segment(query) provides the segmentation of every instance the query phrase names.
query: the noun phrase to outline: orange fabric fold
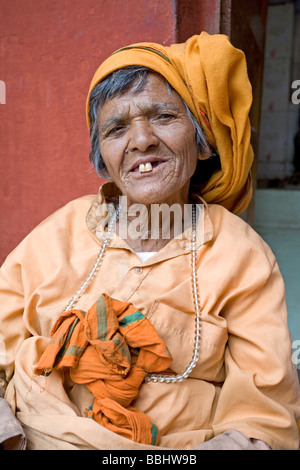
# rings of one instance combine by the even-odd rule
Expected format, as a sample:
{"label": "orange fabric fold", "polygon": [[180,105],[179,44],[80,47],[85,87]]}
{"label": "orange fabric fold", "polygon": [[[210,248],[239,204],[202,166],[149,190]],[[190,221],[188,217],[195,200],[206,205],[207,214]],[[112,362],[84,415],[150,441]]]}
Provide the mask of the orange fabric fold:
{"label": "orange fabric fold", "polygon": [[201,189],[201,196],[209,203],[216,203],[222,205],[234,213],[240,213],[246,209],[252,197],[251,168],[253,161],[253,151],[250,143],[251,133],[249,118],[249,113],[252,103],[252,89],[248,77],[245,56],[242,51],[233,47],[226,36],[220,34],[213,35],[203,32],[190,38],[185,43],[172,45],[168,47],[153,43],[140,43],[131,45],[118,50],[104,61],[97,70],[91,83],[87,101],[87,117],[88,125],[89,95],[93,88],[113,71],[131,65],[143,65],[162,75],[182,97],[202,127],[208,141],[219,153],[221,161],[221,170],[213,174],[209,181]]}
{"label": "orange fabric fold", "polygon": [[75,383],[86,384],[88,388],[95,398],[91,409],[86,411],[86,415],[112,431],[139,443],[158,445],[160,436],[157,426],[146,414],[131,406],[147,373],[165,371],[171,363],[172,359],[165,345],[148,319],[130,303],[118,301],[103,293],[94,305],[86,312],[75,309],[65,312],[58,318],[51,331],[51,340],[42,355],[35,369],[35,373],[48,375],[55,369],[68,369],[71,378]]}

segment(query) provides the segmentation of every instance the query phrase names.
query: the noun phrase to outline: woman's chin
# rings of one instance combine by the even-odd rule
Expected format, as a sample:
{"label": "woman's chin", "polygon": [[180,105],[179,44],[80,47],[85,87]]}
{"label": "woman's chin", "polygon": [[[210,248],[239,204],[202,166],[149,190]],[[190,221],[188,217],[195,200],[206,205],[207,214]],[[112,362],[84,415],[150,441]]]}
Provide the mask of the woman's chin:
{"label": "woman's chin", "polygon": [[155,192],[153,187],[148,190],[144,186],[139,192],[138,190],[131,194],[127,194],[128,203],[129,205],[134,204],[141,204],[147,206],[155,204],[159,204],[168,203],[168,201],[172,199],[172,203],[181,202],[176,200],[176,197],[172,197],[172,191],[166,191],[166,188],[161,188]]}

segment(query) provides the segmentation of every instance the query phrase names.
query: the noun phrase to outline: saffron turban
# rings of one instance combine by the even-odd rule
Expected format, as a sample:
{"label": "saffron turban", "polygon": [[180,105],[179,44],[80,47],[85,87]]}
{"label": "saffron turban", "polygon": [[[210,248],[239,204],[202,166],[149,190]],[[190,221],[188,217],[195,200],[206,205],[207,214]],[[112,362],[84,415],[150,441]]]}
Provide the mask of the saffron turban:
{"label": "saffron turban", "polygon": [[218,153],[221,161],[221,170],[215,172],[201,189],[201,195],[206,202],[220,204],[236,214],[246,210],[252,196],[251,169],[253,161],[253,150],[250,143],[251,133],[249,114],[252,103],[252,88],[248,77],[246,60],[243,52],[232,46],[227,37],[221,34],[213,35],[203,32],[199,35],[194,35],[184,43],[172,45],[168,47],[153,43],[140,43],[121,48],[105,60],[96,71],[91,83],[87,103],[87,116],[89,108],[89,94],[95,86],[115,70],[132,65],[143,65],[162,75],[181,96],[202,127],[207,140]]}

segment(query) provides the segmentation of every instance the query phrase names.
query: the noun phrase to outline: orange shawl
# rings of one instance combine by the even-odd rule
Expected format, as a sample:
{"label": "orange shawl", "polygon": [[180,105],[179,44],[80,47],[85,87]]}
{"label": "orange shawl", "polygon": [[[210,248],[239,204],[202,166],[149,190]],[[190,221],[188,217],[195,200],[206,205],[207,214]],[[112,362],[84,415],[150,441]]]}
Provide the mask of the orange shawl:
{"label": "orange shawl", "polygon": [[[243,52],[233,47],[225,35],[210,35],[204,31],[200,35],[195,35],[182,44],[175,44],[168,47],[153,43],[142,43],[130,45],[119,50],[105,60],[96,71],[91,83],[89,93],[98,83],[115,70],[131,65],[143,65],[161,74],[182,97],[200,124],[209,142],[218,152],[220,156],[222,169],[214,174],[202,189],[201,195],[207,202],[220,204],[235,213],[240,213],[246,209],[252,197],[251,170],[253,159],[253,152],[250,142],[251,130],[248,116],[252,101],[252,89],[248,78],[246,60]],[[88,94],[87,105],[87,117],[88,123],[89,98]]]}
{"label": "orange shawl", "polygon": [[59,370],[68,368],[70,377],[75,383],[86,384],[94,398],[93,406],[85,413],[106,428],[136,442],[155,445],[159,445],[159,432],[155,423],[150,420],[148,416],[130,405],[137,395],[147,372],[158,372],[166,370],[169,366],[172,359],[166,347],[149,321],[129,303],[117,301],[103,293],[87,313],[75,309],[65,312],[58,318],[51,331],[51,341],[42,355],[35,369],[35,373],[49,375],[54,368]]}

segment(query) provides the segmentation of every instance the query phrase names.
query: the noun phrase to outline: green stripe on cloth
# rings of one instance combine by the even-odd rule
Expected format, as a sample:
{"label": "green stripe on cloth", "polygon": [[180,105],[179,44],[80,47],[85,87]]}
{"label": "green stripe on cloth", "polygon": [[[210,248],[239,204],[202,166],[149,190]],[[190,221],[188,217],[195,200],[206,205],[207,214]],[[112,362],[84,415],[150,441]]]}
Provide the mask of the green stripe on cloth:
{"label": "green stripe on cloth", "polygon": [[107,341],[108,331],[107,318],[106,305],[104,297],[101,295],[97,301],[96,306],[97,313],[98,333],[98,339],[101,341]]}
{"label": "green stripe on cloth", "polygon": [[66,350],[66,345],[68,342],[72,334],[75,327],[79,320],[79,318],[76,318],[72,325],[64,342],[64,343],[61,348],[57,355],[57,357],[55,363],[56,365],[57,360],[63,357],[66,353],[67,349]]}
{"label": "green stripe on cloth", "polygon": [[79,346],[74,345],[70,344],[69,347],[64,350],[63,356],[67,356],[70,355],[76,357],[81,357],[85,349]]}
{"label": "green stripe on cloth", "polygon": [[112,340],[116,345],[118,349],[122,352],[123,356],[125,356],[129,363],[131,363],[131,355],[129,349],[125,343],[117,336],[115,336]]}
{"label": "green stripe on cloth", "polygon": [[171,62],[168,57],[163,54],[162,52],[150,47],[144,46],[127,46],[122,48],[121,48],[113,53],[112,55],[117,54],[115,53],[121,52],[125,50],[134,49],[149,50],[147,51],[153,52],[157,54],[169,63],[171,64]]}
{"label": "green stripe on cloth", "polygon": [[137,321],[142,320],[145,318],[143,314],[139,311],[135,311],[135,312],[127,316],[120,320],[119,325],[122,327],[126,327],[133,323]]}
{"label": "green stripe on cloth", "polygon": [[158,429],[156,425],[152,422],[150,422],[151,426],[151,433],[152,437],[151,441],[151,445],[155,445],[157,440],[158,434]]}

